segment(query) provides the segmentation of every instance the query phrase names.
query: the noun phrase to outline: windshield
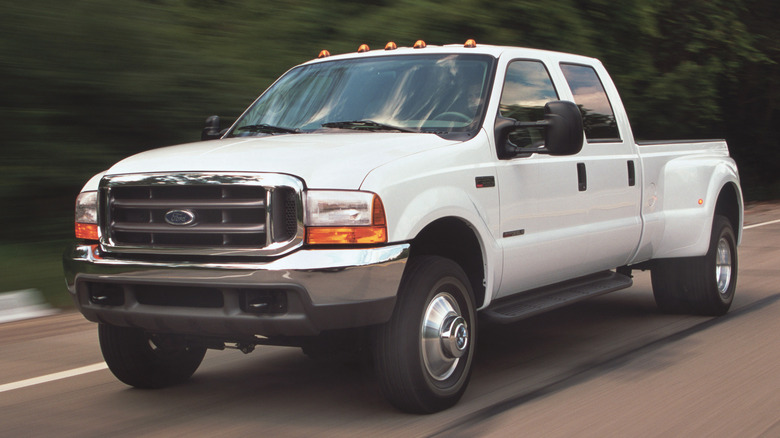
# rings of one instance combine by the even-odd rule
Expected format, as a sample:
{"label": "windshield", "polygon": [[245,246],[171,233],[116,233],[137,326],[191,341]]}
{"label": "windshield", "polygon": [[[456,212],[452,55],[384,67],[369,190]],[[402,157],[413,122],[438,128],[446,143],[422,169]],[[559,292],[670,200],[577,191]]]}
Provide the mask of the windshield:
{"label": "windshield", "polygon": [[409,55],[376,57],[322,62],[294,68],[282,77],[257,100],[236,123],[228,136],[246,136],[291,132],[309,132],[317,130],[350,129],[374,131],[431,132],[439,134],[470,131],[478,127],[483,115],[494,59],[485,55],[444,55]]}

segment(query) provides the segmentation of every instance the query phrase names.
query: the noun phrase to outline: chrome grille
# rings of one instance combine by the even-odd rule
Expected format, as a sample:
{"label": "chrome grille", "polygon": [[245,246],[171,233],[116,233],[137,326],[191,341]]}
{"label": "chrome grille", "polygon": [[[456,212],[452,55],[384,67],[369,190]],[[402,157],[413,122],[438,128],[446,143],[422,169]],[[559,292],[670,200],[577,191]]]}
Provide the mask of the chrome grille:
{"label": "chrome grille", "polygon": [[[274,255],[282,253],[300,245],[303,234],[301,219],[301,183],[296,179],[282,175],[250,174],[233,175],[191,174],[168,175],[131,175],[104,178],[101,183],[101,241],[106,251],[211,255]],[[186,220],[176,221],[177,216]]]}

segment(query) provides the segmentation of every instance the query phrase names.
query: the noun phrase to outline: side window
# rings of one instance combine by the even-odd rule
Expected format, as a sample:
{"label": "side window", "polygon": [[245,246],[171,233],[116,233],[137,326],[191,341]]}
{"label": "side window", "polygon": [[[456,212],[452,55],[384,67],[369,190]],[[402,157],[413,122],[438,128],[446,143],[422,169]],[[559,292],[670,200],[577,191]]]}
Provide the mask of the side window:
{"label": "side window", "polygon": [[[543,63],[539,61],[523,60],[510,62],[508,67],[499,107],[501,116],[521,121],[536,121],[544,119],[544,106],[547,102],[559,99],[549,74]],[[526,128],[512,132],[508,140],[518,147],[534,147],[543,145],[545,131],[541,128]]]}
{"label": "side window", "polygon": [[582,112],[585,135],[588,142],[609,141],[620,140],[620,135],[611,105],[604,88],[594,69],[588,66],[573,64],[561,64],[562,71],[572,91],[575,102]]}

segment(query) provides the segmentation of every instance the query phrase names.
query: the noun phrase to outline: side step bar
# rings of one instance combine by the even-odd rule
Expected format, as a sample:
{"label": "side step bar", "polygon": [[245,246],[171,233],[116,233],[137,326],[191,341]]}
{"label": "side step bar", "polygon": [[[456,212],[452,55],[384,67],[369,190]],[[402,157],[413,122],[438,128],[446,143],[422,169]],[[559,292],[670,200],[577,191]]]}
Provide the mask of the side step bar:
{"label": "side step bar", "polygon": [[588,298],[627,288],[633,284],[631,277],[611,271],[606,271],[600,273],[587,276],[518,294],[519,295],[497,300],[481,312],[482,316],[492,322],[505,323],[511,323]]}

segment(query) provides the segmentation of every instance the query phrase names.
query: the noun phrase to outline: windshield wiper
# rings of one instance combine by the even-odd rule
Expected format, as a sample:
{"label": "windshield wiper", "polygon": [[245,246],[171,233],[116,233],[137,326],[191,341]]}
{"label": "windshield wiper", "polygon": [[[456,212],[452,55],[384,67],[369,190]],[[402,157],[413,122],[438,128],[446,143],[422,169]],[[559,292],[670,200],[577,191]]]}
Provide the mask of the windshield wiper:
{"label": "windshield wiper", "polygon": [[297,130],[281,127],[265,124],[256,124],[254,125],[248,125],[239,127],[234,130],[234,132],[245,131],[257,132],[268,133],[299,133],[299,131]]}
{"label": "windshield wiper", "polygon": [[381,123],[370,120],[357,120],[355,121],[348,121],[330,122],[322,124],[321,126],[327,128],[355,129],[356,130],[383,131],[418,132],[411,129]]}

